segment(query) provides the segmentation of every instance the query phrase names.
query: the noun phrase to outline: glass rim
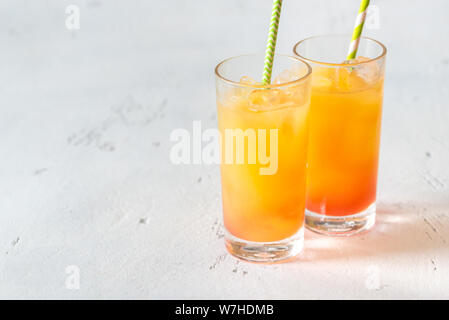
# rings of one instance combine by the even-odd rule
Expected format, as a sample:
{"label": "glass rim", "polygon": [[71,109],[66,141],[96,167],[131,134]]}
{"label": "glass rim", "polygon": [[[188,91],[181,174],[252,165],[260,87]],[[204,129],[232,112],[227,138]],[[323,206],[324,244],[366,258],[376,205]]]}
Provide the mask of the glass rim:
{"label": "glass rim", "polygon": [[[307,70],[306,75],[302,76],[295,80],[282,83],[278,84],[271,84],[267,85],[259,84],[251,84],[238,82],[227,78],[221,74],[219,70],[222,65],[232,60],[244,57],[252,56],[265,55],[261,53],[254,53],[252,54],[245,54],[231,57],[224,60],[217,64],[215,68],[215,75],[220,79],[230,84],[242,87],[254,88],[258,89],[269,88],[279,88],[302,82],[306,79],[311,76],[312,72],[312,67],[305,61],[295,56],[286,55],[282,54],[275,54],[275,57],[282,57],[291,59],[297,61],[306,66]],[[262,63],[261,68],[264,67]]]}
{"label": "glass rim", "polygon": [[369,37],[361,36],[360,39],[363,40],[367,40],[373,42],[377,44],[381,47],[382,52],[377,56],[373,58],[369,58],[369,60],[357,62],[358,63],[334,63],[317,60],[314,60],[310,58],[305,57],[297,53],[297,48],[306,41],[318,38],[331,37],[346,36],[351,37],[351,34],[325,34],[321,35],[311,36],[303,39],[294,45],[293,52],[298,58],[307,62],[321,65],[339,67],[356,66],[370,63],[381,59],[385,57],[387,53],[387,47],[379,41]]}

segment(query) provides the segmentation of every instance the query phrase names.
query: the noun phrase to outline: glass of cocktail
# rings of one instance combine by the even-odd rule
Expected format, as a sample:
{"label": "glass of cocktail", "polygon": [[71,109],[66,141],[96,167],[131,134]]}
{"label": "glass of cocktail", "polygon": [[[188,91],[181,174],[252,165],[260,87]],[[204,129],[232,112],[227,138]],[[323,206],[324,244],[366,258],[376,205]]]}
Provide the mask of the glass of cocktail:
{"label": "glass of cocktail", "polygon": [[297,43],[294,48],[295,55],[313,67],[312,86],[312,95],[310,111],[310,134],[308,156],[307,191],[306,200],[306,226],[317,232],[332,235],[350,235],[368,229],[374,225],[380,137],[386,48],[378,41],[364,37],[360,40],[357,59],[343,62],[351,35],[327,35],[308,38]]}
{"label": "glass of cocktail", "polygon": [[215,68],[216,78],[218,124],[221,140],[221,172],[224,224],[226,231],[226,247],[231,254],[245,260],[257,262],[272,262],[287,259],[299,253],[303,245],[303,231],[305,204],[306,170],[308,133],[308,115],[310,99],[311,77],[311,69],[308,64],[295,57],[274,55],[274,63],[273,76],[277,76],[271,83],[264,85],[252,79],[262,79],[261,68],[264,61],[264,54],[240,56],[223,61]]}

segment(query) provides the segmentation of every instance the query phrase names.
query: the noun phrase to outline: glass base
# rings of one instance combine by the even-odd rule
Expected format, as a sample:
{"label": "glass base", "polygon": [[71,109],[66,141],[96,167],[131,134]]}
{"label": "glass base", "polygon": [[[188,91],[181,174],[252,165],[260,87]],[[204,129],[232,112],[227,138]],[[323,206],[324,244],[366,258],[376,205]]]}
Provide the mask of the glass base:
{"label": "glass base", "polygon": [[304,227],[302,227],[295,235],[283,240],[272,242],[255,242],[243,240],[233,236],[228,232],[226,232],[225,239],[225,244],[229,253],[238,258],[251,262],[270,263],[277,262],[291,258],[295,256],[301,252],[304,244]]}
{"label": "glass base", "polygon": [[375,224],[376,208],[375,202],[362,212],[356,214],[345,216],[328,216],[316,213],[306,210],[306,227],[310,230],[322,234],[333,236],[351,236],[371,228]]}

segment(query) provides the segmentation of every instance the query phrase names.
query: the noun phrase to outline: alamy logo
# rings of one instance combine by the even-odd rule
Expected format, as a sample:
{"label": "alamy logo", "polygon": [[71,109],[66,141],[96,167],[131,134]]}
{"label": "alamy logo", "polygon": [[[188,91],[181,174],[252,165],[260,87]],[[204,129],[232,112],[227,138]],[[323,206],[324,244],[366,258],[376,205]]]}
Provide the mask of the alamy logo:
{"label": "alamy logo", "polygon": [[65,21],[65,25],[68,30],[76,30],[80,29],[80,10],[78,6],[76,5],[68,5],[65,10],[65,13],[68,14]]}
{"label": "alamy logo", "polygon": [[370,5],[367,10],[367,14],[366,19],[364,24],[365,28],[372,30],[379,30],[380,28],[380,11],[378,6],[374,5]]}
{"label": "alamy logo", "polygon": [[[237,128],[224,130],[224,134],[217,129],[210,128],[203,131],[201,125],[201,121],[193,121],[192,135],[187,129],[179,128],[172,131],[170,135],[170,141],[175,142],[170,151],[170,159],[173,164],[235,164],[239,165],[248,164],[260,164],[259,175],[275,175],[278,169],[278,129],[254,129],[250,128],[245,130]],[[220,157],[220,148],[222,152]]]}
{"label": "alamy logo", "polygon": [[80,270],[78,266],[74,265],[70,265],[65,268],[65,272],[67,275],[65,282],[65,287],[70,290],[78,290],[80,287]]}
{"label": "alamy logo", "polygon": [[380,279],[380,271],[379,267],[374,265],[370,265],[367,269],[365,283],[366,288],[370,290],[378,290],[381,288]]}

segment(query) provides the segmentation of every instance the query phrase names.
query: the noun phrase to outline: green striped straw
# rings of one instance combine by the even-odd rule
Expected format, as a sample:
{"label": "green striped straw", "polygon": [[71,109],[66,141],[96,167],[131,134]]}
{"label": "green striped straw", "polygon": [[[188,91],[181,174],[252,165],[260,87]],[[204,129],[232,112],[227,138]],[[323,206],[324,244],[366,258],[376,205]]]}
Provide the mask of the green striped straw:
{"label": "green striped straw", "polygon": [[274,55],[276,44],[278,29],[280,16],[282,3],[282,0],[274,0],[273,3],[271,19],[266,48],[264,64],[264,69],[262,82],[264,85],[268,85],[271,83],[271,79],[273,63]]}
{"label": "green striped straw", "polygon": [[370,0],[362,0],[361,3],[359,11],[357,17],[351,41],[346,60],[348,61],[356,58],[359,45],[362,32],[366,17],[367,13],[367,9],[370,3]]}

